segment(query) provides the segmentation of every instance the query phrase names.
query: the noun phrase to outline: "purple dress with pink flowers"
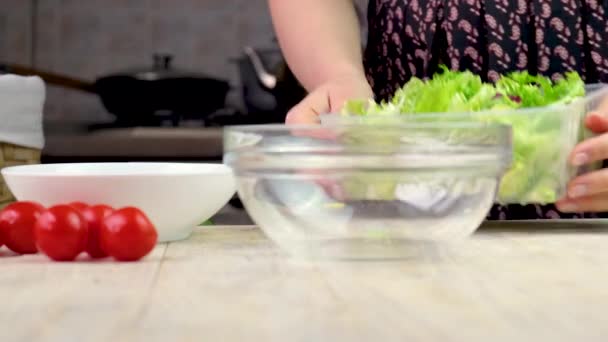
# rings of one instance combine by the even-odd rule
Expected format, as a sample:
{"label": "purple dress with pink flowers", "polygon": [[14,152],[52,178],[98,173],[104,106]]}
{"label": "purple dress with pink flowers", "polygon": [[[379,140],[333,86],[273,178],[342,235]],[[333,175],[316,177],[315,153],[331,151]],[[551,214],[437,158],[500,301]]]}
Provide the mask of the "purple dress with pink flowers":
{"label": "purple dress with pink flowers", "polygon": [[[578,71],[587,83],[608,82],[608,0],[370,0],[368,11],[368,40],[364,58],[367,77],[378,99],[386,99],[413,76],[421,78],[432,76],[442,63],[455,70],[468,70],[480,75],[485,81],[494,81],[503,73],[518,70],[523,70],[556,78],[568,71]],[[494,206],[489,216],[490,219],[580,218],[608,217],[608,214],[562,214],[553,206],[527,205]]]}

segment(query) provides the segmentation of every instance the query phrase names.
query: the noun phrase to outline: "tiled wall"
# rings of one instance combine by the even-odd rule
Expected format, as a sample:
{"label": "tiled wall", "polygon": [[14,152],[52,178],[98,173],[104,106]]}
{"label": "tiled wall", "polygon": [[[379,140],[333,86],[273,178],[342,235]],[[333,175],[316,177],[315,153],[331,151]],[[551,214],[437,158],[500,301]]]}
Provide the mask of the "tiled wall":
{"label": "tiled wall", "polygon": [[31,62],[31,35],[32,7],[30,1],[18,0],[0,0],[0,61],[4,60],[16,62]]}
{"label": "tiled wall", "polygon": [[[241,46],[272,47],[273,31],[265,0],[26,0],[0,0],[0,62],[32,63],[35,67],[91,80],[98,76],[127,68],[147,66],[155,52],[169,52],[175,55],[174,66],[199,71],[238,82],[236,66],[229,62],[229,58],[239,56]],[[81,94],[73,91],[49,87],[45,116],[50,119],[85,120],[101,120],[109,117],[95,96]]]}

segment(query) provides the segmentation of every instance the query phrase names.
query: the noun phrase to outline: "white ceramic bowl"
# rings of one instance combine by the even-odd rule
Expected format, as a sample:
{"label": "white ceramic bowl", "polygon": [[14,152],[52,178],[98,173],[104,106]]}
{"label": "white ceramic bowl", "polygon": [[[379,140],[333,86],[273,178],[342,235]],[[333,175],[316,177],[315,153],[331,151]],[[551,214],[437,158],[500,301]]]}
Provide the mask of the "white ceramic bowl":
{"label": "white ceramic bowl", "polygon": [[34,200],[46,206],[74,201],[80,201],[91,204],[104,203],[116,208],[127,206],[135,206],[144,211],[156,226],[160,242],[184,239],[190,235],[194,227],[208,219],[220,210],[235,193],[235,184],[231,169],[220,164],[175,163],[83,163],[81,164],[49,164],[18,166],[3,168],[2,174],[9,188],[18,200]]}

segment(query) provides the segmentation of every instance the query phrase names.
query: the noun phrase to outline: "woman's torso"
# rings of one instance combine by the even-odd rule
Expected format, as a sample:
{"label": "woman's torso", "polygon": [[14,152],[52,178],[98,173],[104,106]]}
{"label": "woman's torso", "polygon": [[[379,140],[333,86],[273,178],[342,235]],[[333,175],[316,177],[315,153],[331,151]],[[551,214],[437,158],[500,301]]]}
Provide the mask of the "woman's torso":
{"label": "woman's torso", "polygon": [[[367,75],[378,99],[386,99],[413,76],[422,78],[431,76],[437,71],[440,64],[445,64],[453,69],[472,71],[488,81],[496,80],[499,75],[513,70],[524,70],[556,78],[568,71],[577,71],[587,83],[608,82],[608,1],[585,0],[370,0],[368,11],[369,30],[365,61]],[[520,206],[495,206],[490,214],[490,219],[513,219],[608,216],[591,214],[566,215],[557,211],[553,206],[540,206],[536,205]]]}

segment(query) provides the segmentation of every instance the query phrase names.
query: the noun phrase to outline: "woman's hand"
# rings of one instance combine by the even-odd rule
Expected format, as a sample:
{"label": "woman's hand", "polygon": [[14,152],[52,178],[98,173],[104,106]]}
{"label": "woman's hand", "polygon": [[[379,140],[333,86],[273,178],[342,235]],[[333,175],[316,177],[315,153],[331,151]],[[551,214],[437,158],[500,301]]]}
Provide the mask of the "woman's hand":
{"label": "woman's hand", "polygon": [[[579,176],[571,181],[568,187],[568,195],[557,203],[558,209],[563,212],[573,213],[578,212],[597,212],[608,211],[608,169],[602,169]],[[582,166],[591,163],[601,161],[608,159],[608,99],[598,112],[589,114],[585,121],[588,128],[598,135],[594,137],[582,142],[575,148],[570,156],[570,162],[575,166]]]}
{"label": "woman's hand", "polygon": [[[363,75],[353,73],[351,74],[345,74],[321,85],[314,90],[288,113],[286,119],[286,123],[292,125],[319,124],[320,120],[319,115],[340,112],[346,100],[359,99],[366,99],[373,98],[373,93],[367,81]],[[344,199],[342,186],[337,181],[311,171],[306,170],[301,172],[301,174],[307,175],[313,183],[322,188],[329,197],[339,201]],[[335,137],[335,132],[330,128],[326,130],[321,129],[317,130],[296,130],[292,132],[296,136],[305,136],[323,140],[327,139],[331,140]]]}
{"label": "woman's hand", "polygon": [[362,74],[355,73],[351,74],[345,74],[335,78],[321,85],[314,90],[288,113],[286,119],[286,124],[316,124],[320,122],[319,115],[331,113],[338,113],[342,108],[344,104],[347,100],[373,98],[373,92],[366,79]]}

